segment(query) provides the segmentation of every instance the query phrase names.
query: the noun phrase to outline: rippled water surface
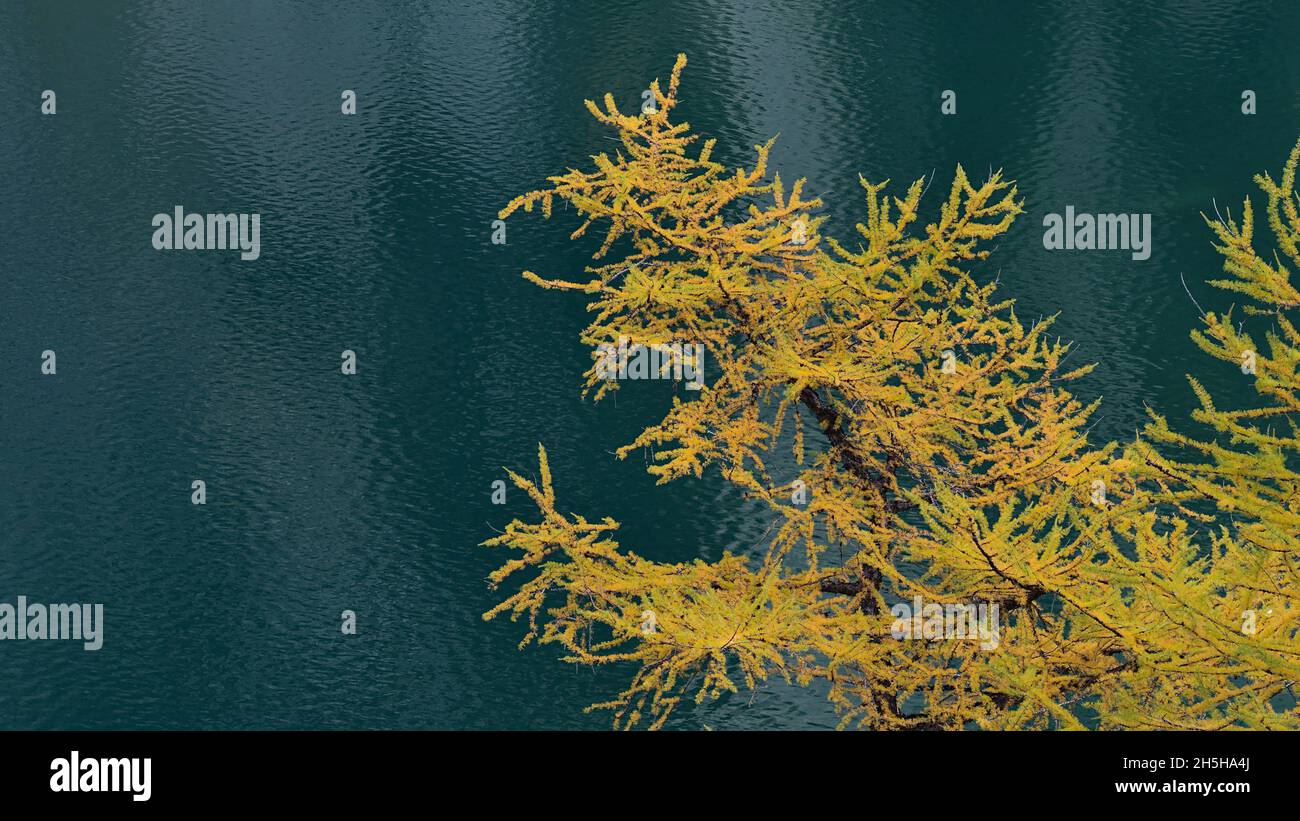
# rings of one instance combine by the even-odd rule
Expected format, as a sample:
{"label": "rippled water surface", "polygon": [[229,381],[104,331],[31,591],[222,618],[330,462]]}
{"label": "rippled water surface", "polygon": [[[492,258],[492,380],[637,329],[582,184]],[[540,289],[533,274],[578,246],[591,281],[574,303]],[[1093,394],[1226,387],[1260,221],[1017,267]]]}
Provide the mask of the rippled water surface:
{"label": "rippled water surface", "polygon": [[[1192,400],[1182,374],[1195,367],[1218,394],[1230,390],[1231,370],[1203,361],[1186,337],[1197,316],[1179,274],[1206,308],[1228,305],[1202,283],[1218,266],[1199,212],[1240,203],[1254,172],[1279,167],[1300,131],[1300,6],[1267,2],[1055,3],[605,2],[584,3],[5,3],[0,10],[0,597],[106,604],[105,648],[90,654],[66,642],[0,642],[0,727],[221,727],[582,728],[608,725],[581,709],[614,693],[630,672],[570,668],[548,650],[518,652],[519,626],[480,620],[496,600],[483,581],[500,557],[474,545],[527,508],[519,493],[503,509],[488,499],[502,466],[530,469],[539,440],[549,447],[562,507],[623,522],[622,543],[652,558],[680,561],[751,549],[765,526],[717,476],[657,489],[639,461],[610,456],[669,402],[667,392],[640,389],[598,407],[580,400],[582,301],[525,284],[520,269],[574,278],[593,248],[566,240],[572,219],[511,218],[507,246],[490,244],[491,219],[510,197],[610,146],[580,102],[609,90],[629,109],[680,50],[690,55],[680,112],[732,162],[747,160],[752,145],[780,133],[774,165],[827,199],[831,232],[846,237],[864,212],[856,175],[904,183],[935,170],[943,187],[960,161],[977,177],[999,166],[1019,181],[1027,210],[988,264],[1026,317],[1062,311],[1058,331],[1078,342],[1077,360],[1100,363],[1079,391],[1105,397],[1095,436],[1129,436],[1149,403],[1181,416]],[[179,204],[190,210],[260,212],[262,257],[152,250],[150,218]],[[820,693],[768,685],[758,694],[679,712],[675,727],[832,727],[836,721]],[[1041,217],[1064,210],[1153,213],[1153,254],[1045,252]],[[340,90],[356,89],[359,114],[339,115]],[[343,348],[360,356],[355,379],[338,373]],[[358,612],[359,635],[340,635],[339,612]],[[938,115],[942,90],[958,92],[957,116]],[[57,377],[39,375],[42,350],[57,351]],[[207,480],[208,505],[190,505],[192,479]],[[56,90],[58,114],[40,116],[40,91]],[[1240,93],[1255,90],[1260,113],[1242,116]]]}

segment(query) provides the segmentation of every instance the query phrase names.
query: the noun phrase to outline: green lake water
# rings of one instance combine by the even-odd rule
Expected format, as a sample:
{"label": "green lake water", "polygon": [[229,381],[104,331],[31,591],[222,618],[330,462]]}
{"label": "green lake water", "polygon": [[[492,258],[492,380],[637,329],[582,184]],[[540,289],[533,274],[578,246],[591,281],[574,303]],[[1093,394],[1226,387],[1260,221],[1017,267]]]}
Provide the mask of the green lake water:
{"label": "green lake water", "polygon": [[[1057,330],[1078,345],[1073,361],[1099,363],[1078,392],[1104,398],[1093,439],[1130,437],[1148,403],[1182,419],[1191,408],[1187,370],[1229,399],[1245,390],[1233,367],[1206,360],[1186,337],[1198,318],[1179,275],[1207,310],[1231,304],[1204,284],[1220,267],[1200,212],[1239,206],[1255,172],[1279,169],[1300,131],[1300,5],[1268,2],[1055,3],[606,2],[581,3],[249,2],[4,3],[0,16],[0,598],[105,604],[104,648],[88,653],[72,642],[0,642],[0,727],[24,728],[605,728],[610,718],[581,709],[616,693],[631,671],[571,668],[550,649],[517,651],[521,626],[480,619],[497,600],[484,581],[501,556],[474,545],[529,508],[521,493],[489,503],[502,466],[532,470],[538,441],[548,446],[562,508],[622,522],[620,541],[643,555],[676,562],[753,550],[766,524],[717,474],[656,489],[640,458],[619,462],[611,454],[668,406],[669,389],[651,382],[598,405],[580,400],[582,298],[526,284],[521,269],[577,280],[594,246],[567,241],[573,215],[511,217],[505,246],[490,243],[491,222],[508,198],[612,145],[581,104],[608,91],[628,110],[681,50],[689,56],[679,112],[733,164],[749,160],[752,145],[779,133],[773,167],[827,199],[828,233],[847,238],[865,211],[856,175],[905,183],[934,171],[942,191],[959,161],[977,178],[998,167],[1018,181],[1027,209],[978,276],[997,276],[1025,319],[1062,311]],[[680,710],[670,727],[824,728],[837,722],[822,693],[772,684],[750,695]],[[261,255],[153,250],[151,217],[179,205],[196,212],[260,212]],[[1070,205],[1083,212],[1152,213],[1152,255],[1140,261],[1121,251],[1045,251],[1041,218]],[[358,114],[340,115],[340,90],[357,91]],[[358,353],[357,376],[339,373],[341,350]],[[358,635],[341,635],[341,610],[357,612]],[[57,91],[57,114],[40,114],[42,90]],[[207,482],[207,505],[190,504],[193,479]],[[957,115],[939,113],[943,90],[957,92]],[[57,376],[40,374],[45,349],[57,351]],[[1242,90],[1255,91],[1258,113],[1242,115]]]}

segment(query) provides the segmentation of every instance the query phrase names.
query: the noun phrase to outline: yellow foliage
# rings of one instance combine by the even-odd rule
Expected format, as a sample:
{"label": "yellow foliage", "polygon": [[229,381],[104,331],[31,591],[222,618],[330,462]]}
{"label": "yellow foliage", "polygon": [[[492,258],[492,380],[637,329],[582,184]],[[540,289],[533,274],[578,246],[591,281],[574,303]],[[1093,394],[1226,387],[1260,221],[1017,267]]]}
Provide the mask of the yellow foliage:
{"label": "yellow foliage", "polygon": [[[654,112],[621,114],[610,95],[587,110],[618,133],[619,151],[592,157],[594,169],[553,176],[548,187],[513,199],[500,215],[563,201],[583,220],[574,238],[595,227],[604,235],[583,283],[523,275],[540,286],[584,292],[593,318],[581,336],[586,345],[694,343],[708,351],[709,383],[617,452],[654,451],[650,472],[662,483],[716,469],[770,511],[769,545],[761,561],[729,554],[715,562],[660,564],[623,549],[611,536],[618,523],[559,513],[543,448],[538,483],[510,473],[540,509],[539,523],[514,522],[486,544],[514,551],[490,579],[493,589],[523,570],[528,578],[485,617],[527,618],[524,642],[558,643],[573,663],[635,665],[631,684],[607,704],[618,726],[661,725],[683,697],[698,701],[758,686],[772,674],[799,685],[824,680],[845,725],[891,728],[1300,728],[1292,684],[1300,674],[1300,554],[1299,393],[1300,338],[1288,313],[1300,305],[1287,268],[1254,253],[1249,200],[1241,224],[1212,222],[1229,278],[1215,284],[1248,296],[1273,320],[1252,381],[1267,408],[1222,412],[1193,380],[1203,406],[1195,418],[1222,433],[1228,445],[1183,437],[1155,413],[1143,436],[1126,448],[1088,442],[1087,423],[1096,406],[1080,402],[1062,385],[1090,368],[1064,369],[1068,345],[1050,337],[1051,318],[1025,326],[992,284],[979,284],[968,270],[1022,211],[1015,186],[997,173],[975,185],[959,165],[934,223],[919,224],[926,180],[915,180],[900,198],[863,178],[867,214],[851,245],[821,235],[820,200],[766,170],[772,142],[757,146],[752,167],[728,169],[673,115],[685,57],[679,55],[665,93],[656,82]],[[997,603],[1002,617],[999,643],[896,639],[890,603],[918,598],[937,604]],[[1300,223],[1293,190],[1298,145],[1279,184],[1261,176],[1271,227],[1285,258],[1300,265]],[[1230,319],[1210,314],[1194,338],[1210,355],[1235,364],[1255,345]],[[787,424],[809,500],[797,505],[766,465]],[[596,364],[584,376],[596,400],[618,387]],[[804,443],[803,422],[816,423],[825,441]]]}

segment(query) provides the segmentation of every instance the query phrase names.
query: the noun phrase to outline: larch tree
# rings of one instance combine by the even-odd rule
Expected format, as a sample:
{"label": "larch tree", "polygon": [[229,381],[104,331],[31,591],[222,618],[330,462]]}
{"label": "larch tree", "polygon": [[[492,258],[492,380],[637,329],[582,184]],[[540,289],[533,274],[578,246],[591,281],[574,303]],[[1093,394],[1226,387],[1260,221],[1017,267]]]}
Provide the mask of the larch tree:
{"label": "larch tree", "polygon": [[[600,234],[594,261],[578,282],[523,272],[537,286],[582,293],[594,317],[580,338],[594,350],[585,390],[597,400],[618,388],[606,357],[619,342],[652,350],[686,342],[707,350],[709,379],[691,399],[674,396],[668,412],[617,452],[653,451],[651,471],[660,484],[715,471],[761,505],[770,520],[761,557],[726,554],[716,562],[661,563],[616,542],[617,522],[563,511],[542,447],[536,478],[509,473],[539,508],[536,520],[516,520],[484,544],[512,551],[488,581],[513,589],[485,618],[506,614],[528,624],[522,643],[557,644],[573,664],[626,664],[631,682],[607,702],[616,726],[661,726],[684,697],[700,703],[778,677],[800,686],[823,680],[843,725],[875,728],[1298,727],[1300,719],[1290,687],[1297,675],[1297,487],[1297,336],[1286,316],[1300,301],[1280,263],[1266,264],[1250,250],[1250,225],[1215,224],[1233,278],[1222,283],[1263,303],[1275,324],[1266,354],[1235,330],[1230,318],[1209,316],[1197,339],[1214,355],[1237,363],[1246,347],[1256,353],[1256,389],[1272,403],[1257,412],[1220,413],[1201,390],[1202,418],[1231,439],[1227,444],[1182,438],[1159,416],[1131,447],[1089,443],[1087,425],[1093,410],[1064,386],[1091,368],[1065,368],[1068,346],[1050,336],[1051,318],[1025,325],[992,283],[979,283],[971,271],[1023,210],[1014,185],[997,172],[977,185],[959,165],[934,222],[921,225],[922,178],[896,196],[864,178],[865,216],[852,243],[821,236],[820,201],[768,171],[769,141],[749,168],[729,169],[713,159],[714,146],[672,119],[685,57],[679,55],[666,90],[653,83],[654,110],[624,115],[609,96],[587,109],[618,135],[619,149],[510,202],[499,216],[565,203],[582,219],[572,238]],[[1271,222],[1283,251],[1298,262],[1293,157],[1280,187],[1267,181]],[[991,605],[997,633],[961,642],[930,628],[935,616],[977,602]],[[901,640],[898,602],[923,602],[922,630]],[[791,447],[799,476],[772,476],[775,451]],[[1234,520],[1215,529],[1215,505]],[[1242,628],[1246,610],[1259,614],[1257,627]],[[822,432],[805,442],[804,421]]]}
{"label": "larch tree", "polygon": [[1168,636],[1161,663],[1188,674],[1167,680],[1148,673],[1147,698],[1175,705],[1174,715],[1149,717],[1131,693],[1116,693],[1107,703],[1127,726],[1249,727],[1264,729],[1295,729],[1300,726],[1294,686],[1300,679],[1300,405],[1300,335],[1295,324],[1300,305],[1300,293],[1291,282],[1291,266],[1300,266],[1300,217],[1294,185],[1300,145],[1295,144],[1278,183],[1266,174],[1254,178],[1266,197],[1268,223],[1276,248],[1264,258],[1254,247],[1254,209],[1249,197],[1244,200],[1241,223],[1229,218],[1205,219],[1214,232],[1226,277],[1210,284],[1247,297],[1243,312],[1261,326],[1264,348],[1232,313],[1206,313],[1192,338],[1203,351],[1238,368],[1258,399],[1237,410],[1219,409],[1202,383],[1188,376],[1200,406],[1192,417],[1214,436],[1208,440],[1177,432],[1165,417],[1153,411],[1144,436],[1130,448],[1134,477],[1157,508],[1175,511],[1171,518],[1180,528],[1197,527],[1208,541],[1180,574],[1158,565],[1144,569],[1164,590],[1164,609],[1151,615],[1178,620],[1180,629]]}

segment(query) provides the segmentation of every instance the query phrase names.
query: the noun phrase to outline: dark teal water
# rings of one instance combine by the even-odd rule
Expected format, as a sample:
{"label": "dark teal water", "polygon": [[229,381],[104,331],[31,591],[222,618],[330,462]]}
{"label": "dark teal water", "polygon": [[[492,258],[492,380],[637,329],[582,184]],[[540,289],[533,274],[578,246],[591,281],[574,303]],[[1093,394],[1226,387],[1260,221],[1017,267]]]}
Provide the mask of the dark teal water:
{"label": "dark teal water", "polygon": [[[630,671],[572,669],[548,650],[517,652],[518,627],[479,619],[496,600],[483,581],[500,557],[474,545],[527,507],[521,493],[499,508],[488,497],[503,465],[530,470],[539,440],[549,447],[562,507],[623,522],[622,543],[664,561],[753,549],[764,525],[717,476],[657,489],[639,461],[609,455],[668,405],[668,390],[638,389],[600,407],[580,401],[582,301],[525,284],[520,269],[575,278],[593,247],[566,241],[572,221],[512,217],[505,247],[490,244],[490,222],[509,197],[609,146],[580,103],[609,89],[627,109],[682,50],[690,56],[680,112],[733,162],[779,131],[774,166],[827,198],[833,232],[845,237],[863,213],[856,174],[903,184],[934,169],[942,191],[958,161],[979,176],[993,166],[1019,180],[1027,211],[979,275],[997,275],[1025,317],[1063,311],[1058,330],[1079,343],[1075,360],[1100,363],[1079,391],[1104,397],[1096,438],[1131,436],[1147,402],[1180,417],[1189,409],[1188,369],[1224,396],[1242,390],[1230,367],[1207,362],[1186,339],[1197,318],[1179,273],[1206,309],[1229,303],[1202,283],[1219,268],[1199,212],[1240,202],[1255,171],[1278,168],[1300,132],[1300,6],[1282,2],[1056,3],[604,2],[587,3],[5,3],[0,12],[0,601],[104,602],[105,648],[90,654],[67,642],[0,642],[0,726],[48,728],[601,728],[609,719],[581,709],[616,692]],[[260,212],[262,258],[246,263],[230,252],[157,252],[150,246],[152,216],[180,204],[191,210]],[[833,727],[821,693],[770,685],[757,694],[680,712],[670,727]],[[1041,218],[1069,204],[1083,211],[1153,213],[1153,253],[1044,251]],[[357,90],[359,114],[340,116],[339,92]],[[338,372],[343,348],[360,356],[355,378]],[[208,505],[190,505],[192,479],[207,480]],[[958,115],[939,115],[942,90],[957,91]],[[341,610],[357,611],[358,635],[340,634]],[[42,350],[57,351],[57,376],[39,374]],[[57,115],[40,115],[40,92],[57,91]],[[1242,89],[1258,93],[1258,114],[1240,114]]]}

